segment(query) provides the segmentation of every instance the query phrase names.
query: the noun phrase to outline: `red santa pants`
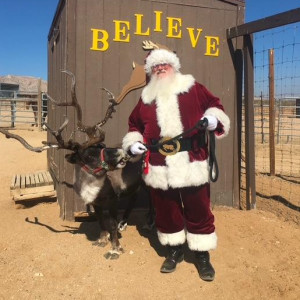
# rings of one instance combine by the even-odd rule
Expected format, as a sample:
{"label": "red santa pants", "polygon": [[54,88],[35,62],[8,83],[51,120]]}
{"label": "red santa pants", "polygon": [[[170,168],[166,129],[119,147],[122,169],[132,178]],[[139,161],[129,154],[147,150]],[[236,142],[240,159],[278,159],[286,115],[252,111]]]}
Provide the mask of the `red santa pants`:
{"label": "red santa pants", "polygon": [[151,193],[153,204],[156,210],[156,226],[158,231],[162,233],[170,234],[182,231],[186,228],[187,232],[192,234],[209,235],[215,231],[214,220],[214,216],[211,211],[210,206],[210,185],[208,184],[196,187],[190,187],[174,189],[170,189],[165,191],[160,189],[151,189]]}

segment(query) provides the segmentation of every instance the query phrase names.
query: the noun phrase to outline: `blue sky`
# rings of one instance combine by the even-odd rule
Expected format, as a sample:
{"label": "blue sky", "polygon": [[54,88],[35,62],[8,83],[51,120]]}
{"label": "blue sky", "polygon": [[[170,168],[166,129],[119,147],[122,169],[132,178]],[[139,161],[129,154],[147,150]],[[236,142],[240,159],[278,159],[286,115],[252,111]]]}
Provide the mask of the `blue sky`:
{"label": "blue sky", "polygon": [[[17,75],[38,77],[47,80],[47,36],[59,0],[0,0],[0,29],[1,33],[0,44],[0,75]],[[246,0],[246,22],[252,21],[295,8],[300,7],[300,0]]]}

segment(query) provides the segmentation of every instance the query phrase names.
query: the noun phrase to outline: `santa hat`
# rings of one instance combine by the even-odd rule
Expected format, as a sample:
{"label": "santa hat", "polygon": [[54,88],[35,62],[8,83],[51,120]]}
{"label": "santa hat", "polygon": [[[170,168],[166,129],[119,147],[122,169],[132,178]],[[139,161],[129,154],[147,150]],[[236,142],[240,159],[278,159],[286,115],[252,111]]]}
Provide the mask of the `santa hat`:
{"label": "santa hat", "polygon": [[152,67],[159,64],[163,64],[165,63],[169,64],[174,68],[176,72],[179,71],[180,67],[181,67],[179,59],[176,55],[176,54],[170,51],[163,49],[156,49],[152,51],[151,51],[149,55],[146,57],[145,62],[144,69],[147,74],[151,74]]}

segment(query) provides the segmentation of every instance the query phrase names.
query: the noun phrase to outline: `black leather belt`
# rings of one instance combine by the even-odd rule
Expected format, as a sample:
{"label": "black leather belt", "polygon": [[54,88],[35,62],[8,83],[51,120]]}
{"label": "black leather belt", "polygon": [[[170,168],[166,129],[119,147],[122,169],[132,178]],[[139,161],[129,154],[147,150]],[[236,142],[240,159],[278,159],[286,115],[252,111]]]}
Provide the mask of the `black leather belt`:
{"label": "black leather belt", "polygon": [[151,152],[158,152],[162,154],[163,155],[173,155],[177,153],[177,152],[186,151],[195,151],[198,147],[198,149],[204,147],[206,144],[206,138],[204,134],[198,134],[191,137],[185,138],[172,139],[167,137],[163,138],[160,140],[151,139],[151,145],[148,145],[148,150]]}

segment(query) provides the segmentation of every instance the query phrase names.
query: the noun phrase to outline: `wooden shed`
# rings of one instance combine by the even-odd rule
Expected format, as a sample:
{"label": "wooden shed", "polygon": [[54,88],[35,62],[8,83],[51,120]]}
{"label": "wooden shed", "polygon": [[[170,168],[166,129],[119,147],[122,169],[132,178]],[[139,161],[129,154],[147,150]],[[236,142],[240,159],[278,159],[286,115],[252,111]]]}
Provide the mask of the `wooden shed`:
{"label": "wooden shed", "polygon": [[[59,101],[71,101],[70,80],[61,70],[69,70],[76,75],[76,91],[78,100],[83,110],[83,122],[88,125],[95,124],[103,119],[108,103],[106,94],[100,88],[106,87],[117,96],[130,77],[133,61],[143,65],[146,53],[142,48],[142,41],[149,40],[165,45],[176,52],[181,61],[181,73],[191,74],[222,100],[226,111],[231,119],[231,132],[227,138],[217,142],[217,155],[220,171],[219,180],[212,185],[212,204],[238,207],[239,200],[238,150],[236,123],[236,108],[237,104],[236,87],[236,74],[231,49],[226,37],[226,29],[236,26],[244,22],[244,1],[234,0],[120,0],[60,0],[48,35],[48,92],[51,97]],[[49,168],[56,181],[57,196],[60,205],[62,218],[72,220],[75,212],[85,209],[82,202],[72,189],[74,167],[65,161],[65,151],[51,150],[48,155]],[[127,120],[141,93],[141,89],[130,92],[119,106],[113,118],[105,126],[106,136],[105,143],[110,146],[120,142],[127,131]],[[59,108],[52,105],[49,109],[49,123],[52,128],[58,128],[66,114],[70,120],[65,137],[69,136],[76,125],[75,110],[71,107]],[[81,140],[85,137],[77,133],[76,138]]]}

